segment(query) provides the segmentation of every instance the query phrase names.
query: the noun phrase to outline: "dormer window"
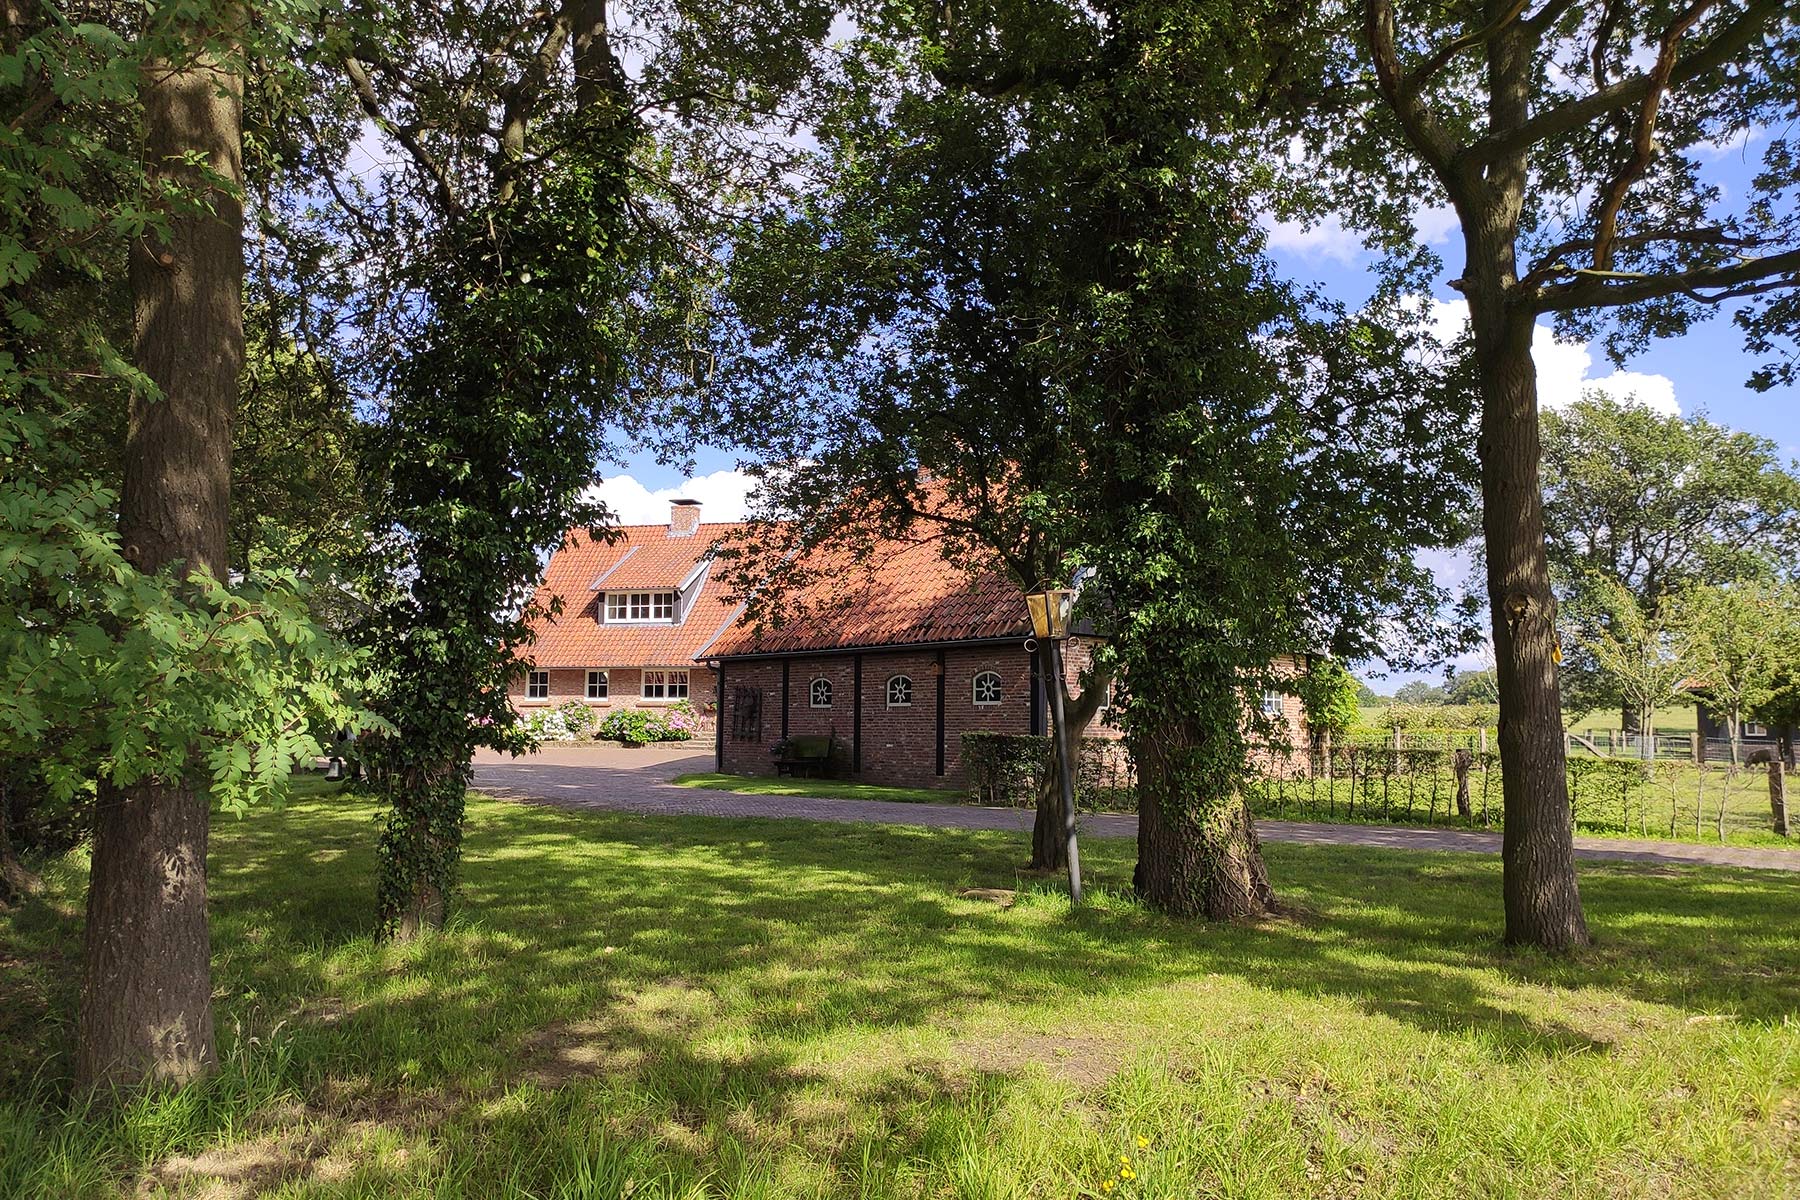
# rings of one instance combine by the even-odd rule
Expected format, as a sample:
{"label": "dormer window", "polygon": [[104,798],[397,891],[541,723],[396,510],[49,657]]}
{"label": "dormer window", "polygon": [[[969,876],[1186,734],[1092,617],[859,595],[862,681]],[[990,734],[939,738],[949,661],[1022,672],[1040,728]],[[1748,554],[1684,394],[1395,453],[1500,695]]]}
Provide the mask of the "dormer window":
{"label": "dormer window", "polygon": [[609,623],[652,622],[672,622],[676,611],[676,593],[671,591],[609,592],[605,598],[605,621]]}

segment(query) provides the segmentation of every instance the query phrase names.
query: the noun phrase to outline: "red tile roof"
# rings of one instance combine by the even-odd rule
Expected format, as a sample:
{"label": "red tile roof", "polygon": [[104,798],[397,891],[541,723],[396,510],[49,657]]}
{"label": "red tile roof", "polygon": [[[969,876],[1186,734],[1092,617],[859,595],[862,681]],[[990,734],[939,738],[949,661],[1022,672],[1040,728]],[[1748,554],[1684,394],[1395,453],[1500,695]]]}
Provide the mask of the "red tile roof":
{"label": "red tile roof", "polygon": [[1028,636],[1029,619],[1022,593],[996,569],[973,576],[944,558],[938,537],[888,539],[866,557],[866,564],[815,572],[815,581],[784,600],[782,617],[760,631],[740,621],[702,652],[706,658],[907,645]]}
{"label": "red tile roof", "polygon": [[609,543],[594,540],[583,530],[572,530],[561,548],[552,555],[536,597],[539,605],[546,608],[554,597],[562,598],[561,613],[538,621],[536,642],[522,653],[539,669],[682,666],[692,660],[698,650],[714,639],[738,607],[722,581],[709,576],[695,584],[700,590],[681,625],[602,625],[598,619],[598,603],[605,590],[674,590],[705,559],[715,540],[738,530],[737,524],[702,523],[694,535],[670,537],[668,525],[621,526],[622,539]]}

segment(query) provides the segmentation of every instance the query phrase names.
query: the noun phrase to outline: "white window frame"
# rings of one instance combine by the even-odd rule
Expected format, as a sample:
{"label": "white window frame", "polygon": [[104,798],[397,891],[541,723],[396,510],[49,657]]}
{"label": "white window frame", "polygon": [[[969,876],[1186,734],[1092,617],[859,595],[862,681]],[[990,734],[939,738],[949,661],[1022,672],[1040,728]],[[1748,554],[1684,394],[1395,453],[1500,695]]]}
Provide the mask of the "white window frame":
{"label": "white window frame", "polygon": [[678,612],[677,595],[674,591],[662,590],[658,591],[630,591],[606,592],[605,597],[605,624],[674,624]]}
{"label": "white window frame", "polygon": [[549,698],[550,682],[550,672],[546,671],[531,670],[528,675],[526,694],[526,700],[545,700]]}
{"label": "white window frame", "polygon": [[690,685],[689,672],[683,669],[648,669],[643,672],[641,688],[643,699],[666,701],[684,700],[688,698]]}
{"label": "white window frame", "polygon": [[[887,679],[885,689],[887,708],[903,708],[912,706],[913,684],[911,677],[904,674],[896,674]],[[904,699],[895,700],[896,684],[902,685],[904,692]]]}
{"label": "white window frame", "polygon": [[609,700],[609,676],[606,670],[590,670],[586,671],[585,697],[589,700]]}
{"label": "white window frame", "polygon": [[[978,707],[989,707],[998,706],[1003,703],[1004,691],[1001,677],[998,672],[989,670],[977,673],[972,681],[971,688],[972,703]],[[991,681],[992,689],[992,699],[983,699],[982,694],[984,681]]]}
{"label": "white window frame", "polygon": [[1286,695],[1278,690],[1266,690],[1262,696],[1261,707],[1263,714],[1267,716],[1278,717],[1286,716]]}
{"label": "white window frame", "polygon": [[[829,709],[833,707],[833,685],[830,679],[823,677],[818,677],[810,681],[808,687],[810,707],[816,709]],[[823,699],[821,703],[821,686],[823,690]]]}

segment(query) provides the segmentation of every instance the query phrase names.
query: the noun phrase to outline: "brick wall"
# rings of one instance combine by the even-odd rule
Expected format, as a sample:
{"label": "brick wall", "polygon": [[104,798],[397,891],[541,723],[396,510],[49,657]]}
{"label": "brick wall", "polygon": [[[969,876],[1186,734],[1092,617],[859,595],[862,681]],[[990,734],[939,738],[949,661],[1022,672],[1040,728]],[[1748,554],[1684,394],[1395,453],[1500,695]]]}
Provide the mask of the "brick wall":
{"label": "brick wall", "polygon": [[[617,708],[643,708],[649,710],[669,707],[670,701],[642,699],[642,668],[605,668],[608,676],[608,697],[603,700],[589,700],[586,696],[586,668],[553,668],[549,670],[549,694],[546,699],[527,698],[528,679],[522,675],[509,686],[509,697],[515,710],[521,714],[574,701],[586,704],[601,717]],[[709,729],[716,698],[716,680],[711,669],[697,665],[689,666],[689,700]]]}
{"label": "brick wall", "polygon": [[[1031,723],[1031,657],[1015,645],[947,648],[942,655],[944,706],[944,774],[937,774],[938,653],[934,651],[870,651],[863,653],[860,773],[855,770],[855,655],[798,656],[788,660],[788,730],[791,735],[836,733],[835,774],[870,782],[909,786],[959,788],[965,781],[960,761],[960,735],[970,730],[1028,733]],[[772,748],[781,739],[782,660],[743,660],[725,664],[724,771],[735,774],[774,774]],[[741,690],[755,692],[761,701],[760,735],[739,737],[732,718]],[[974,703],[975,677],[989,671],[1000,675],[1000,703],[979,706]],[[888,681],[902,674],[912,681],[910,705],[888,706]],[[811,702],[811,683],[819,678],[831,683],[831,707],[815,709]]]}

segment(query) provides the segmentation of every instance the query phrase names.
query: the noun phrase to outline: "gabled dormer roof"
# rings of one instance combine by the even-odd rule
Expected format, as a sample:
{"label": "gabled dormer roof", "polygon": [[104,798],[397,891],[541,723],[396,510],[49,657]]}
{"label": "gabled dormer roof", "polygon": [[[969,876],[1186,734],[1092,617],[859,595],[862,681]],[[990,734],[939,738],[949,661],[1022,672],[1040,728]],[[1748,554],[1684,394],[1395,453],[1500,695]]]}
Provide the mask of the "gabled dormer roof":
{"label": "gabled dormer roof", "polygon": [[[538,668],[685,666],[700,648],[712,640],[737,606],[725,597],[723,584],[708,577],[709,552],[716,541],[738,529],[736,523],[700,523],[692,532],[672,533],[669,525],[618,526],[618,539],[610,542],[591,538],[585,530],[572,530],[549,562],[536,596],[541,607],[560,597],[561,614],[538,622],[536,642],[522,653]],[[677,591],[683,593],[679,624],[602,624],[599,619],[604,595],[610,591]]]}

